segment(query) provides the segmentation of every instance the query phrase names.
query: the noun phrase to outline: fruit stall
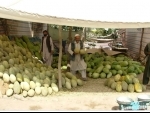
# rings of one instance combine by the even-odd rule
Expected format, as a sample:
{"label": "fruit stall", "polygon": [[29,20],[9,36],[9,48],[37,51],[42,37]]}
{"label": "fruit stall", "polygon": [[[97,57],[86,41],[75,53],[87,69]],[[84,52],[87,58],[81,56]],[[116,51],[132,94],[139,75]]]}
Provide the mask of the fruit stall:
{"label": "fruit stall", "polygon": [[[58,56],[54,56],[53,61],[52,67],[47,66],[41,62],[41,55],[38,53],[40,45],[37,43],[32,42],[29,38],[25,36],[11,40],[5,35],[0,35],[0,45],[1,49],[0,54],[1,58],[0,69],[0,82],[3,87],[1,89],[1,93],[4,95],[11,96],[14,94],[21,94],[25,97],[29,96],[30,97],[38,95],[46,96],[59,91],[58,84]],[[103,87],[108,87],[119,92],[123,91],[134,92],[142,92],[146,90],[144,86],[138,78],[139,74],[143,73],[145,67],[139,62],[135,61],[127,56],[123,54],[111,55],[107,55],[104,51],[96,50],[92,53],[88,50],[82,50],[79,54],[84,54],[84,58],[87,65],[87,77],[94,79],[106,79]],[[62,69],[67,71],[62,71],[62,75],[61,80],[63,88],[70,90],[70,89],[78,87],[83,88],[79,86],[84,85],[83,81],[79,78],[72,74],[66,70],[67,60],[68,55],[64,54],[62,56],[62,61],[61,65]],[[79,49],[74,51],[79,52]]]}
{"label": "fruit stall", "polygon": [[[62,53],[62,36],[61,32],[62,28],[62,24],[65,25],[72,26],[74,25],[82,27],[93,27],[102,28],[100,27],[108,28],[108,26],[114,28],[127,28],[127,27],[131,28],[145,27],[149,27],[150,23],[143,23],[137,24],[137,22],[121,22],[124,20],[116,20],[117,22],[97,21],[95,20],[101,20],[101,18],[93,19],[95,18],[87,20],[89,16],[85,16],[83,20],[81,18],[77,19],[70,19],[72,16],[61,18],[60,17],[61,14],[58,11],[58,15],[52,16],[45,16],[38,14],[39,4],[50,4],[51,1],[44,1],[46,2],[40,1],[33,2],[34,4],[31,3],[34,7],[37,11],[35,11],[38,15],[30,13],[26,13],[28,8],[22,9],[23,7],[20,6],[21,10],[12,10],[8,8],[1,7],[2,18],[14,19],[18,20],[27,21],[39,22],[49,24],[58,24],[59,30],[59,56],[54,56],[52,66],[50,67],[42,63],[41,59],[42,59],[41,55],[39,54],[40,44],[39,42],[33,42],[26,36],[19,37],[15,37],[14,40],[10,40],[7,35],[0,35],[0,54],[1,58],[0,67],[0,75],[1,91],[2,95],[6,95],[9,97],[15,94],[22,95],[25,97],[31,97],[40,95],[47,96],[60,91],[60,88],[70,90],[76,88],[82,88],[82,86],[86,84],[79,78],[66,70],[68,55]],[[121,91],[132,92],[136,92],[140,93],[146,90],[145,86],[142,83],[138,78],[139,75],[143,73],[145,66],[124,54],[108,55],[105,51],[89,53],[87,51],[89,50],[74,50],[80,54],[84,54],[84,58],[87,65],[87,76],[93,80],[98,79],[106,79],[105,83],[100,87],[108,87],[112,89],[117,92],[123,92]],[[45,15],[46,15],[45,11],[47,11],[47,15],[51,14],[52,9],[45,9],[50,7],[45,7],[39,10]],[[76,17],[80,17],[80,15],[85,15],[86,10],[90,7],[86,7],[82,14],[76,13]],[[99,17],[108,17],[114,15],[110,15],[110,11]],[[92,6],[101,5],[101,3],[91,1]],[[23,4],[21,0],[17,5],[21,3],[25,6],[25,2],[28,6],[28,4],[25,0]],[[71,0],[71,4],[79,6],[77,1],[73,4]],[[89,17],[96,17],[93,12]],[[75,10],[71,11],[71,8],[69,12],[75,12]],[[96,8],[90,8],[91,11]],[[63,6],[64,8],[68,8],[67,6]],[[103,5],[99,8],[106,5],[102,4]],[[53,6],[49,8],[54,8]]]}

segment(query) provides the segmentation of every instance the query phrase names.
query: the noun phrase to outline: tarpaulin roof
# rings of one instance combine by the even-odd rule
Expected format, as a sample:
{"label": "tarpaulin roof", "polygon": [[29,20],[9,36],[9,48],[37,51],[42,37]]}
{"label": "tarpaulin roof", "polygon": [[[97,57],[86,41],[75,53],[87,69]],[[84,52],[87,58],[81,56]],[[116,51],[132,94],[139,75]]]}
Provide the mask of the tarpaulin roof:
{"label": "tarpaulin roof", "polygon": [[83,27],[104,28],[135,28],[150,27],[150,0],[0,0],[0,17],[3,18],[18,20],[26,21],[43,23],[52,24],[62,25],[75,26]]}

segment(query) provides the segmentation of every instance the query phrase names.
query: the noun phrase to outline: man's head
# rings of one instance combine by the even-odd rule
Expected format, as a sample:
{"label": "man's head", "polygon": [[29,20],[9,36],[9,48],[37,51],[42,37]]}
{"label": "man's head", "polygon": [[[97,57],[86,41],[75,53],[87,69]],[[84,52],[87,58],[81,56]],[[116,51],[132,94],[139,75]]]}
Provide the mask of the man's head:
{"label": "man's head", "polygon": [[48,31],[46,30],[44,30],[43,33],[44,36],[47,36],[48,35]]}
{"label": "man's head", "polygon": [[75,36],[75,41],[78,43],[81,39],[80,40],[80,36],[81,35],[77,34]]}

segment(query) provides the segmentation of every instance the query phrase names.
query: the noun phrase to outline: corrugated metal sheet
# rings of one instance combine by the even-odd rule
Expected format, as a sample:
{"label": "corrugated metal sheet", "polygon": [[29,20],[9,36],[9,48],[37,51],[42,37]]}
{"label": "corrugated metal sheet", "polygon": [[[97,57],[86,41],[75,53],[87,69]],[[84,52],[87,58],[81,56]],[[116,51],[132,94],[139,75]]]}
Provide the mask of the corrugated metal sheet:
{"label": "corrugated metal sheet", "polygon": [[[138,29],[126,29],[126,39],[127,47],[129,48],[128,52],[131,56],[135,57],[139,57],[140,47],[141,37],[142,33],[142,29],[140,28]],[[145,57],[144,50],[145,47],[148,42],[150,42],[150,28],[145,28],[144,30],[142,44],[141,53],[140,57],[143,58]]]}
{"label": "corrugated metal sheet", "polygon": [[[33,23],[21,21],[12,20],[8,19],[4,19],[6,20],[6,23],[5,23],[1,21],[0,22],[0,34],[5,34],[11,36],[20,36],[25,35],[30,37],[34,36],[35,37],[41,37],[42,35],[42,31],[46,29],[47,29],[47,24],[37,23]],[[8,34],[6,32],[7,30]]]}

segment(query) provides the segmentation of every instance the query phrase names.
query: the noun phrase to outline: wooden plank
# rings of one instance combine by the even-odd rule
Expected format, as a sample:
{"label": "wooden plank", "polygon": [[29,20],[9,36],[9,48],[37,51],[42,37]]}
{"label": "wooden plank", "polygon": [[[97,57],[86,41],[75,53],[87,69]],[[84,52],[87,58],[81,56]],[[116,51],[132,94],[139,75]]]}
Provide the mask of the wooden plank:
{"label": "wooden plank", "polygon": [[31,34],[29,33],[11,33],[8,35],[14,35],[12,36],[18,35],[16,36],[21,36],[25,35],[26,36],[30,36],[31,38]]}
{"label": "wooden plank", "polygon": [[61,77],[62,79],[61,68],[62,54],[62,26],[59,26],[59,53],[58,66],[58,72],[59,80],[58,78],[59,85],[59,89],[63,88],[62,87],[62,81]]}
{"label": "wooden plank", "polygon": [[7,19],[7,23],[10,24],[28,24],[30,22],[23,21],[11,20]]}
{"label": "wooden plank", "polygon": [[106,48],[102,48],[103,51],[109,56],[118,55],[116,54],[125,53],[123,52],[113,51]]}
{"label": "wooden plank", "polygon": [[15,21],[7,20],[7,25],[13,25],[17,26],[15,25],[24,26],[29,26],[29,23],[28,22],[24,23],[17,21]]}
{"label": "wooden plank", "polygon": [[17,27],[8,27],[9,31],[13,31],[24,32],[30,32],[32,31],[28,28],[25,28],[21,27],[23,28]]}
{"label": "wooden plank", "polygon": [[29,24],[23,25],[25,26],[15,24],[15,25],[8,24],[8,25],[11,29],[11,27],[15,27],[22,28],[20,27],[27,28],[29,29]]}

